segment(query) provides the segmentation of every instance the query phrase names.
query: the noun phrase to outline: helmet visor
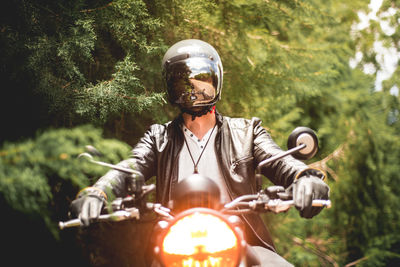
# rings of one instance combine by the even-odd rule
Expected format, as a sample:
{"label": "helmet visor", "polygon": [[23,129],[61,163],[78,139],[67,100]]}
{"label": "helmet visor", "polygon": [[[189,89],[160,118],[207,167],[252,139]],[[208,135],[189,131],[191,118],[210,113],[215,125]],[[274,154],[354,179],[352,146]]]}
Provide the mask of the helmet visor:
{"label": "helmet visor", "polygon": [[189,58],[172,63],[166,67],[165,76],[169,100],[172,103],[185,108],[205,106],[214,104],[218,100],[221,77],[219,77],[221,72],[218,68],[218,64],[207,58],[197,57],[195,58]]}

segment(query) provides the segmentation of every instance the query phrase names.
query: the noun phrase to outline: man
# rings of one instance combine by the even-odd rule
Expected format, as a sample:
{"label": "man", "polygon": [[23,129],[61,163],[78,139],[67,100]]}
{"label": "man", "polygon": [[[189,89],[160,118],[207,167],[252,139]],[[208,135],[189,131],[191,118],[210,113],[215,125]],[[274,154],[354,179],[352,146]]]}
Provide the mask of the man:
{"label": "man", "polygon": [[[214,179],[221,191],[221,201],[225,203],[241,195],[257,193],[255,170],[258,163],[283,151],[274,142],[261,124],[259,119],[228,118],[215,111],[215,105],[221,97],[223,77],[223,69],[220,57],[215,49],[207,43],[199,40],[189,39],[174,44],[166,53],[162,61],[163,73],[169,102],[179,107],[182,113],[174,120],[165,124],[152,125],[132,151],[132,157],[118,164],[122,166],[134,168],[137,173],[147,179],[156,175],[156,201],[165,205],[171,200],[178,182],[195,172]],[[312,199],[328,199],[329,188],[322,180],[324,174],[320,171],[308,168],[305,164],[289,156],[276,161],[263,167],[261,172],[275,184],[287,187],[293,184],[293,198],[301,216],[311,218],[322,210],[311,206]],[[129,190],[130,176],[112,169],[92,186],[84,190],[79,196],[83,201],[75,202],[80,213],[80,218],[84,225],[88,225],[91,220],[98,217],[104,202],[107,198],[106,191],[111,189],[115,196],[125,196]],[[254,214],[242,216],[245,227],[246,241],[253,246],[263,262],[266,257],[271,264],[291,265],[276,253],[269,233],[259,216]]]}

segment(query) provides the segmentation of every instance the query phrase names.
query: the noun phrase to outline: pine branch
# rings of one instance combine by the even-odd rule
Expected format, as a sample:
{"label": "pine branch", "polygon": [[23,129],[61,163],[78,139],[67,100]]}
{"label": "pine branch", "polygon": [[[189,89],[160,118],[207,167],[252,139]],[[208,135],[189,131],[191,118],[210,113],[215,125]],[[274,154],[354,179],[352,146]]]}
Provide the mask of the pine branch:
{"label": "pine branch", "polygon": [[338,181],[338,176],[335,171],[332,170],[327,164],[327,162],[333,159],[337,159],[342,157],[344,152],[344,148],[345,144],[342,144],[330,154],[328,156],[321,160],[310,164],[310,167],[317,168],[321,169],[325,171],[331,175],[335,181]]}
{"label": "pine branch", "polygon": [[[225,35],[225,32],[219,30],[213,27],[205,25],[202,25],[204,28],[208,30],[223,36]],[[190,20],[186,18],[183,20],[187,22],[190,24],[194,24],[201,25],[202,23],[198,22],[200,21],[194,20]]]}
{"label": "pine branch", "polygon": [[328,255],[322,252],[320,249],[311,247],[312,246],[307,245],[307,242],[304,240],[295,236],[293,236],[292,239],[293,242],[297,245],[314,254],[326,261],[330,263],[335,267],[339,267],[338,263],[331,257]]}
{"label": "pine branch", "polygon": [[104,9],[112,5],[113,3],[113,1],[112,1],[107,4],[103,6],[96,8],[90,9],[86,9],[79,11],[82,13],[86,13],[93,12],[95,11]]}
{"label": "pine branch", "polygon": [[368,259],[368,257],[363,257],[359,259],[350,263],[346,264],[345,267],[348,267],[357,265],[359,263]]}

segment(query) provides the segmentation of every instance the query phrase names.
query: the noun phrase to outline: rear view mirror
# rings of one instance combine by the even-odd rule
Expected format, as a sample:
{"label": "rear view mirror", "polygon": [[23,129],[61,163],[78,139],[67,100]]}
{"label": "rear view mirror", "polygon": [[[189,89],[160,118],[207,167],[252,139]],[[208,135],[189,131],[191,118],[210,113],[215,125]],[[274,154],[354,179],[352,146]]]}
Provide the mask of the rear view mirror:
{"label": "rear view mirror", "polygon": [[298,127],[293,130],[293,132],[289,135],[287,145],[289,150],[293,148],[297,147],[301,145],[305,145],[304,148],[292,154],[293,157],[300,160],[307,160],[312,158],[318,151],[318,139],[314,131],[307,127]]}

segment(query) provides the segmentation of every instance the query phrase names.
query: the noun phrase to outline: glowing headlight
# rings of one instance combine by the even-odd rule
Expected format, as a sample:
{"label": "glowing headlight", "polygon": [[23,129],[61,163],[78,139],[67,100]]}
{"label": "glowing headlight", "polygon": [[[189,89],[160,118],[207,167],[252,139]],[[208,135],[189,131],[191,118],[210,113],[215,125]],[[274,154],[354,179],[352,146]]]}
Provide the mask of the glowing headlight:
{"label": "glowing headlight", "polygon": [[239,241],[233,229],[221,218],[212,214],[199,212],[195,212],[185,216],[178,220],[170,227],[161,244],[162,248],[163,259],[166,266],[194,266],[198,267],[205,266],[209,267],[214,266],[236,266],[239,259],[240,250],[239,247]]}

